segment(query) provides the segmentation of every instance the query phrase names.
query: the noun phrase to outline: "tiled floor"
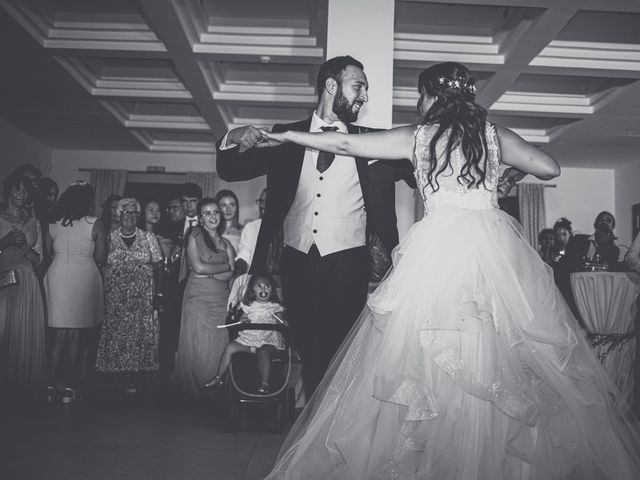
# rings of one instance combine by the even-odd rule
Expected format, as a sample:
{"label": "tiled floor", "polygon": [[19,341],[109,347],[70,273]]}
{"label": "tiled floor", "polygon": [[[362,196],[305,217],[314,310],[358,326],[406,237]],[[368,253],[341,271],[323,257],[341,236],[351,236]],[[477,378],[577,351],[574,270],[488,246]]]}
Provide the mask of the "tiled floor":
{"label": "tiled floor", "polygon": [[210,406],[194,408],[182,405],[152,404],[120,400],[112,403],[87,401],[71,406],[38,407],[28,406],[3,407],[0,417],[0,480],[166,480],[170,479],[209,480],[248,480],[261,479],[268,473],[286,433],[272,433],[272,423],[256,414],[246,419],[237,433],[228,433],[224,421]]}

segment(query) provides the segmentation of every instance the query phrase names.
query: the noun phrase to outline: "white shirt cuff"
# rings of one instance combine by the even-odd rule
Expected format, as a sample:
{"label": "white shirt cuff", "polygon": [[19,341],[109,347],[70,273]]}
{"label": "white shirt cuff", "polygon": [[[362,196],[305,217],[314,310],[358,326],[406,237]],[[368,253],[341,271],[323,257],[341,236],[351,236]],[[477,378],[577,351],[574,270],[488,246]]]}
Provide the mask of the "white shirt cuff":
{"label": "white shirt cuff", "polygon": [[222,151],[229,150],[238,146],[237,144],[233,144],[227,145],[227,139],[229,132],[230,131],[228,131],[223,138],[223,139],[220,146],[220,150]]}

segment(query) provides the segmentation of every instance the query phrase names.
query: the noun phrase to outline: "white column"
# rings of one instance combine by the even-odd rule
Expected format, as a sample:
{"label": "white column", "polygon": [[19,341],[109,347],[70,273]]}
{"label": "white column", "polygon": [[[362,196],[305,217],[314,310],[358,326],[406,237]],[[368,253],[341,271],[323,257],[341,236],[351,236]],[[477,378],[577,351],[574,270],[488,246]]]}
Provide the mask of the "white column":
{"label": "white column", "polygon": [[[350,55],[362,63],[369,82],[369,100],[359,115],[357,124],[379,128],[390,128],[392,127],[394,15],[395,0],[328,0],[327,29],[327,58],[344,55]],[[396,182],[396,207],[400,237],[404,235],[413,223],[414,217],[413,191],[403,182]]]}

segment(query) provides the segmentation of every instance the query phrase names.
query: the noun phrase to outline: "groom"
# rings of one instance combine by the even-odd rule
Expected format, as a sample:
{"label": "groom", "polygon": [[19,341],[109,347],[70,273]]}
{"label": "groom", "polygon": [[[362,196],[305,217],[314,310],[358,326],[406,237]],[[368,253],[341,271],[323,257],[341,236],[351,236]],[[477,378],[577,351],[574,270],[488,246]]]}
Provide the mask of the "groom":
{"label": "groom", "polygon": [[[370,258],[366,245],[367,227],[376,232],[389,252],[398,242],[395,208],[395,180],[401,178],[413,183],[411,162],[376,162],[369,166],[367,159],[349,157],[343,158],[291,144],[270,148],[253,148],[262,138],[260,131],[251,125],[231,130],[217,145],[217,172],[226,181],[246,180],[267,174],[268,196],[250,273],[265,271],[269,242],[281,226],[284,230],[284,248],[281,261],[282,289],[297,346],[302,358],[307,396],[311,395],[324,375],[330,361],[364,307],[367,296],[370,267]],[[321,66],[317,76],[318,102],[312,117],[295,123],[274,126],[273,131],[297,130],[314,132],[333,131],[355,134],[373,130],[352,125],[364,103],[368,101],[368,82],[361,63],[349,56],[331,58]]]}

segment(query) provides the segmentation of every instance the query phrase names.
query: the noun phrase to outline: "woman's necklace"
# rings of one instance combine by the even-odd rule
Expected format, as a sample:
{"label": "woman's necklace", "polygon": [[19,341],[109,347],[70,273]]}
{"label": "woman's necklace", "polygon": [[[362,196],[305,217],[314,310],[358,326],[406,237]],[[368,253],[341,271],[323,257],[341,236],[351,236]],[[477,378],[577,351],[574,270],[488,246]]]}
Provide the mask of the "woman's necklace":
{"label": "woman's necklace", "polygon": [[123,233],[121,229],[119,235],[124,239],[129,239],[135,237],[136,233],[135,229],[132,234],[128,234],[128,235]]}

